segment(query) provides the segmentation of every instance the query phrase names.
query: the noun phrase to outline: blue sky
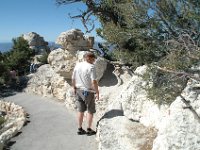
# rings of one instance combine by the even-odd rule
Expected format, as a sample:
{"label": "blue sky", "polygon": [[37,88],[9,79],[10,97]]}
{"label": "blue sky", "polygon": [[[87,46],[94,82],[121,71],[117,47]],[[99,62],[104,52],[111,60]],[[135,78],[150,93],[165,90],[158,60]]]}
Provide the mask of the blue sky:
{"label": "blue sky", "polygon": [[[63,5],[58,7],[55,3],[55,0],[1,0],[0,3],[0,42],[11,42],[12,38],[16,38],[23,34],[30,32],[35,32],[43,36],[46,41],[55,41],[58,36],[62,32],[75,28],[81,29],[84,33],[85,30],[80,20],[77,19],[75,20],[70,19],[69,13],[73,15],[78,15],[80,9],[84,9],[87,7],[82,3],[76,3],[68,5]],[[95,30],[89,34],[94,36],[96,41],[100,41],[100,37],[96,37]],[[96,23],[96,27],[100,27],[98,23]]]}

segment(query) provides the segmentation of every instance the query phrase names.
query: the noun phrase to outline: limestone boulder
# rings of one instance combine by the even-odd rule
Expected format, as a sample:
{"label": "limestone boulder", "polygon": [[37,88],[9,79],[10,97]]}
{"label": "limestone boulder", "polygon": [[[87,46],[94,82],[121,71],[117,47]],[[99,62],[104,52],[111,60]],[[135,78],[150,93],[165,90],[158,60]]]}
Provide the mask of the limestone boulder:
{"label": "limestone boulder", "polygon": [[109,106],[109,110],[116,109],[121,109],[126,117],[132,120],[138,121],[145,125],[146,126],[158,127],[163,116],[167,116],[168,114],[168,106],[160,106],[154,103],[152,100],[148,99],[147,94],[145,88],[147,85],[147,81],[144,81],[141,75],[143,75],[145,72],[147,68],[146,66],[141,66],[136,69],[133,74],[131,79],[125,83],[125,84],[120,92],[116,98]]}
{"label": "limestone boulder", "polygon": [[2,126],[1,124],[0,133],[0,142],[1,144],[6,142],[12,138],[14,136],[21,130],[23,126],[26,121],[26,113],[24,109],[22,107],[11,102],[6,102],[2,100],[0,100],[0,111],[5,113],[4,119],[5,121]]}
{"label": "limestone boulder", "polygon": [[38,34],[34,32],[28,32],[30,33],[23,34],[22,37],[26,40],[27,40],[30,47],[31,48],[35,50],[36,55],[41,55],[45,53],[46,53],[47,50],[49,50],[48,44],[49,43],[45,41],[43,37]]}
{"label": "limestone boulder", "polygon": [[177,97],[175,101],[171,104],[170,109],[170,115],[167,117],[162,119],[161,126],[160,124],[158,135],[154,142],[153,146],[153,150],[177,150],[175,149],[184,150],[195,150],[200,149],[200,134],[196,134],[200,132],[200,106],[199,87],[200,87],[198,82],[194,81],[190,80],[192,81],[189,81],[187,86],[184,90],[182,94],[184,98],[187,101],[184,101],[181,97]]}
{"label": "limestone boulder", "polygon": [[156,132],[155,129],[146,127],[143,125],[139,123],[130,121],[129,119],[124,116],[114,116],[110,115],[108,118],[104,118],[99,124],[98,136],[100,141],[101,141],[99,145],[99,150],[139,150],[143,149],[146,150],[150,150],[153,144],[153,140],[156,136]]}
{"label": "limestone boulder", "polygon": [[63,49],[71,51],[84,50],[88,50],[93,47],[94,41],[94,37],[88,37],[84,36],[84,34],[81,30],[77,29],[71,29],[71,30],[63,32],[60,34],[56,41],[56,45],[57,44],[61,45]]}
{"label": "limestone boulder", "polygon": [[26,92],[32,92],[43,96],[50,97],[54,97],[58,99],[59,100],[64,101],[66,96],[65,97],[67,89],[71,87],[70,86],[62,76],[55,72],[49,64],[47,64],[38,68],[37,72],[34,74],[29,75],[30,80],[29,78],[28,84],[26,90]]}
{"label": "limestone boulder", "polygon": [[[64,50],[60,48],[51,52],[48,57],[48,61],[50,65],[55,72],[59,74],[66,79],[71,79],[72,73],[74,68],[76,64],[76,63],[84,61],[84,57],[83,59],[84,54],[88,51],[77,51],[76,54],[71,53],[70,51]],[[94,64],[96,68],[97,78],[99,80],[101,79],[106,69],[107,65],[107,61],[103,58],[98,56]]]}
{"label": "limestone boulder", "polygon": [[[122,120],[122,116],[129,120],[137,122],[141,124],[146,128],[156,129],[154,134],[158,136],[151,136],[150,139],[154,143],[149,147],[143,149],[148,150],[149,149],[158,150],[181,150],[200,149],[200,138],[199,134],[200,128],[200,118],[199,120],[200,112],[200,98],[199,93],[200,85],[198,81],[190,80],[186,88],[182,93],[183,98],[177,97],[175,101],[169,106],[162,105],[160,106],[154,103],[152,100],[148,99],[147,94],[144,87],[147,86],[147,82],[143,80],[141,76],[146,70],[146,66],[142,66],[137,68],[129,82],[125,83],[121,91],[114,101],[108,103],[108,107],[106,113],[110,115],[104,115],[100,121],[98,129],[99,133],[100,149],[132,149],[142,149],[134,146],[130,141],[126,141],[127,145],[123,146],[123,142],[120,143],[117,139],[118,137],[120,140],[121,135],[117,133],[115,127],[122,129],[125,125],[126,127],[126,122],[119,122]],[[133,138],[134,131],[130,130],[128,134],[126,131],[120,131],[123,133],[127,133],[122,137],[131,137],[131,139],[140,139],[142,135],[144,141],[148,142],[149,139],[145,138],[146,131],[141,131],[145,134],[139,134]],[[107,128],[111,130],[112,138],[106,133]],[[114,117],[117,118],[121,117],[118,122],[114,122]],[[142,129],[142,127],[138,127],[137,129]],[[120,114],[116,113],[120,111]],[[113,145],[109,143],[114,143]]]}
{"label": "limestone boulder", "polygon": [[63,77],[67,79],[71,79],[71,76],[76,63],[77,58],[76,55],[73,54],[68,51],[62,50],[64,49],[58,48],[60,49],[57,49],[51,52],[48,57],[48,62],[51,66],[54,71],[59,74]]}
{"label": "limestone boulder", "polygon": [[106,59],[105,59],[101,57],[97,57],[97,58],[94,64],[96,69],[97,78],[98,82],[103,76],[107,68],[107,63]]}
{"label": "limestone boulder", "polygon": [[55,98],[60,101],[64,102],[67,108],[71,109],[75,109],[76,107],[75,100],[75,96],[72,92],[72,88],[68,82],[59,74],[48,64],[40,67],[39,68],[35,74],[33,74],[29,75],[29,79],[27,87],[24,91],[29,92],[44,96],[46,97]]}

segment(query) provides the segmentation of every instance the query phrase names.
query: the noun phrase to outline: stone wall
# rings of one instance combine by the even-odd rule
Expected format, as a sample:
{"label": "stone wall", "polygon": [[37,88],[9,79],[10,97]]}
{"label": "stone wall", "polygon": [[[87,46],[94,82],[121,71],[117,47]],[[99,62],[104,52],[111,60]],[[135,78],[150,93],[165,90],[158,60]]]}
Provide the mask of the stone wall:
{"label": "stone wall", "polygon": [[18,133],[23,126],[26,121],[26,117],[27,115],[23,108],[20,106],[13,104],[15,103],[10,102],[6,102],[2,100],[0,100],[0,111],[5,113],[4,119],[5,117],[5,122],[0,130],[0,141],[3,143],[7,142],[7,141]]}

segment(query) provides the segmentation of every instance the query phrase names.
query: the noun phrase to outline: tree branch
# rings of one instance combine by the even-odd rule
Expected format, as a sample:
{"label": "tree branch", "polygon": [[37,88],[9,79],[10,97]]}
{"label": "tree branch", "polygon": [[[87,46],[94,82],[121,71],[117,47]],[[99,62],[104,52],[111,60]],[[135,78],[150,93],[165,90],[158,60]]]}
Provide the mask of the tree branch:
{"label": "tree branch", "polygon": [[59,5],[65,5],[78,2],[81,2],[83,0],[56,0],[56,4]]}
{"label": "tree branch", "polygon": [[194,115],[195,117],[198,121],[200,124],[200,117],[194,108],[190,105],[190,101],[188,101],[181,95],[180,94],[181,100],[184,104],[185,102],[186,107],[184,107],[190,109],[190,110]]}
{"label": "tree branch", "polygon": [[158,66],[154,66],[159,70],[161,70],[161,71],[170,73],[174,74],[178,76],[185,76],[189,78],[191,78],[197,81],[200,81],[200,78],[198,77],[196,77],[192,74],[184,72],[175,71],[170,69],[164,68]]}

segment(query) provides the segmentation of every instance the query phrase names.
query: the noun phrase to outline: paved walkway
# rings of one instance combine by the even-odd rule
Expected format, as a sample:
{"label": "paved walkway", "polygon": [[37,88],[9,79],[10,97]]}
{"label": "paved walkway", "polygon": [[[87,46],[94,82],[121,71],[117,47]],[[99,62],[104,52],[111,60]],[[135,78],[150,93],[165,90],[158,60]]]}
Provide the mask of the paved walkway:
{"label": "paved walkway", "polygon": [[78,135],[76,134],[77,130],[77,125],[75,112],[67,110],[63,103],[60,103],[50,99],[34,95],[23,93],[16,93],[18,94],[5,98],[6,101],[10,101],[14,103],[24,107],[24,108],[30,115],[30,122],[26,126],[22,128],[22,133],[15,137],[10,140],[14,143],[10,148],[12,150],[97,150],[97,143],[94,136]]}

